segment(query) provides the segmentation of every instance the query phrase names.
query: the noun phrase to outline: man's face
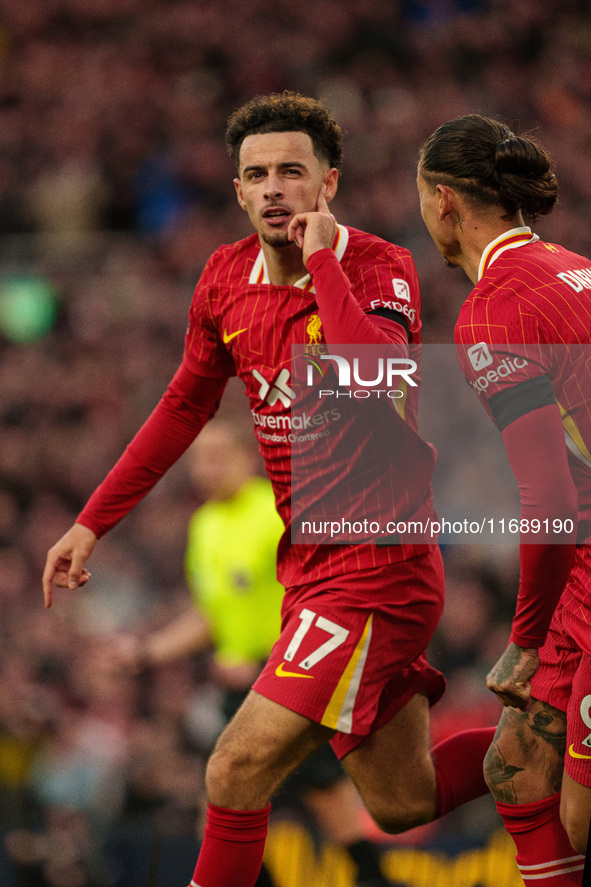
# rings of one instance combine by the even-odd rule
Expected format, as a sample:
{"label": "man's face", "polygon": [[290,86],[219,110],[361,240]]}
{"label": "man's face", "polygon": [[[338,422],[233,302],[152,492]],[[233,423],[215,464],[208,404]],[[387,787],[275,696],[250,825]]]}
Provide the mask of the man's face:
{"label": "man's face", "polygon": [[320,161],[314,152],[312,140],[306,133],[295,131],[249,135],[245,138],[241,146],[239,164],[239,177],[234,180],[239,204],[248,214],[252,224],[262,241],[273,247],[280,247],[292,245],[287,236],[288,225],[295,214],[316,210],[318,194],[323,184],[327,185],[326,200],[330,202],[336,191],[338,173],[336,169],[330,169],[328,163]]}
{"label": "man's face", "polygon": [[196,487],[209,499],[224,500],[234,495],[250,475],[255,473],[255,459],[253,449],[248,447],[224,422],[211,422],[204,428],[190,448],[187,455],[189,473]]}

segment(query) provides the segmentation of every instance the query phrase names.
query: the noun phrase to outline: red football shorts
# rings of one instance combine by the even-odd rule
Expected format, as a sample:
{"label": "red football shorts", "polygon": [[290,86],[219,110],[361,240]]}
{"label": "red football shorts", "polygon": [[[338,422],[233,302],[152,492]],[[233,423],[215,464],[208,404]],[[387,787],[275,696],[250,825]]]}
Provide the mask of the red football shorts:
{"label": "red football shorts", "polygon": [[587,590],[591,590],[591,547],[578,547],[575,563],[560,601],[552,618],[546,641],[540,649],[540,667],[532,679],[532,696],[567,713],[567,737],[565,759],[565,768],[570,777],[578,783],[591,789],[591,637],[590,610],[581,603],[587,596]]}
{"label": "red football shorts", "polygon": [[338,731],[330,742],[339,758],[351,751],[368,735],[383,726],[418,692],[426,694],[432,705],[440,698],[445,688],[443,675],[427,663],[425,651],[441,615],[444,597],[444,574],[440,550],[434,546],[429,552],[408,560],[287,589],[282,608],[282,630],[265,667],[253,687],[256,692],[314,721]]}

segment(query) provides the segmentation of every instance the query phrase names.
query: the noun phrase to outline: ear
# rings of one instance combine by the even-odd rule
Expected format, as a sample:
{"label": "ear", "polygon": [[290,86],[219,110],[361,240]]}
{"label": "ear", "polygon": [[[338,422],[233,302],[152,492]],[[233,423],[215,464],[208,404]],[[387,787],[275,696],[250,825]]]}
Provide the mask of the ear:
{"label": "ear", "polygon": [[439,220],[442,221],[446,220],[450,215],[456,212],[458,204],[458,195],[453,189],[445,185],[437,184],[436,190],[438,201]]}
{"label": "ear", "polygon": [[247,210],[246,204],[243,197],[242,192],[241,182],[240,178],[234,178],[233,181],[236,190],[237,198],[239,204],[241,208],[245,211]]}
{"label": "ear", "polygon": [[325,198],[327,203],[330,203],[334,197],[337,191],[339,173],[336,168],[331,168],[323,175],[323,183],[326,187]]}

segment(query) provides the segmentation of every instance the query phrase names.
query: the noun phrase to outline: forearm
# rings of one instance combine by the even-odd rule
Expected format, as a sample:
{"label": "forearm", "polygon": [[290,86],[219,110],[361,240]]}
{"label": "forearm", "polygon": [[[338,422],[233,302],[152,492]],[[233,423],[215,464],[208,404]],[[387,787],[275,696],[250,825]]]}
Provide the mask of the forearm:
{"label": "forearm", "polygon": [[[503,430],[503,438],[510,464],[519,486],[523,526],[532,527],[532,521],[539,521],[542,528],[556,526],[555,522],[560,520],[560,526],[573,528],[561,534],[541,533],[535,537],[523,532],[520,548],[520,583],[511,640],[521,647],[537,647],[543,643],[552,614],[565,586],[574,559],[578,506],[578,499],[568,464],[564,439],[558,408],[554,404],[523,415]],[[534,537],[544,541],[539,544],[530,542]]]}
{"label": "forearm", "polygon": [[407,344],[407,335],[402,325],[379,316],[366,314],[359,304],[352,291],[351,285],[332,249],[323,249],[312,254],[308,260],[307,267],[313,279],[320,316],[327,343],[332,344],[378,345]]}
{"label": "forearm", "polygon": [[150,490],[187,449],[211,416],[215,413],[225,386],[225,380],[196,377],[181,365],[165,394],[149,418],[138,432],[114,467],[93,494],[78,517],[77,522],[90,529],[99,537],[103,535],[124,517]]}
{"label": "forearm", "polygon": [[210,628],[207,622],[200,613],[195,610],[191,609],[164,627],[154,631],[146,636],[142,643],[140,651],[143,662],[149,666],[158,666],[179,660],[189,655],[201,652],[208,649],[212,643]]}
{"label": "forearm", "polygon": [[538,647],[543,644],[552,615],[560,598],[573,564],[575,548],[575,544],[540,545],[523,543],[520,547],[520,583],[510,641],[521,647],[528,648]]}

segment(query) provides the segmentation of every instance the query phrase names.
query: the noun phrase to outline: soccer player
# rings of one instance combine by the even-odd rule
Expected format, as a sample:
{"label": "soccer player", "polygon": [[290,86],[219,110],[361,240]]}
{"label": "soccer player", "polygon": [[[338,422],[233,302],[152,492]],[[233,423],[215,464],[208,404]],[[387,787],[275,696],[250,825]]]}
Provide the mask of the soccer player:
{"label": "soccer player", "polygon": [[[313,412],[297,416],[308,429],[300,435],[292,426],[291,345],[303,345],[314,358],[329,344],[407,348],[421,340],[420,298],[415,267],[408,251],[366,233],[338,224],[328,208],[336,193],[342,153],[340,128],[322,103],[292,92],[255,98],[230,116],[225,137],[238,171],[234,183],[239,205],[247,212],[255,233],[240,242],[218,248],[205,267],[194,294],[182,363],[157,407],[89,501],[73,526],[48,552],[43,580],[46,605],[51,605],[53,584],[76,589],[90,579],[84,565],[98,538],[123,518],[182,454],[216,410],[229,376],[238,375],[245,385],[259,446],[285,528],[278,550],[278,577],[284,588],[281,635],[253,689],[220,738],[208,763],[206,781],[209,802],[204,838],[193,878],[193,887],[253,887],[262,859],[272,794],[310,753],[329,741],[357,786],[368,810],[383,830],[399,831],[425,822],[485,790],[480,767],[491,733],[475,731],[430,755],[427,712],[444,690],[443,676],[428,664],[424,652],[436,626],[443,603],[443,564],[437,546],[398,539],[382,545],[370,538],[359,544],[291,544],[292,496],[290,481],[291,443],[311,444],[304,479],[306,501],[324,496],[354,466],[363,447],[371,455],[371,427],[348,455],[326,481],[315,459],[314,440],[342,442],[350,429],[339,413],[317,402]],[[431,508],[430,477],[435,455],[416,433],[417,388],[409,386],[403,411],[389,410],[397,458],[388,464],[373,459],[372,490],[392,490],[391,511],[400,520]],[[346,517],[364,520],[364,498],[359,494]]]}
{"label": "soccer player", "polygon": [[[119,665],[135,672],[173,662],[184,656],[205,651],[212,651],[212,677],[223,691],[221,713],[225,724],[235,714],[262,668],[280,631],[280,612],[283,590],[276,577],[276,550],[284,526],[276,510],[270,481],[258,475],[255,438],[246,438],[243,425],[216,417],[201,433],[187,453],[189,474],[199,492],[208,500],[195,511],[189,522],[185,555],[185,573],[194,604],[176,618],[142,637],[128,634],[115,637],[110,654]],[[299,800],[314,818],[324,838],[345,849],[356,867],[356,883],[362,887],[388,887],[388,882],[381,873],[379,849],[365,837],[359,818],[359,798],[329,745],[322,746],[288,778],[283,794],[285,800]],[[263,865],[255,887],[272,887],[273,881],[267,868]]]}
{"label": "soccer player", "polygon": [[509,646],[486,679],[505,706],[495,738],[486,758],[485,776],[500,813],[517,846],[517,861],[525,883],[561,887],[581,884],[591,811],[591,633],[591,533],[591,396],[591,261],[560,246],[540,240],[525,223],[552,211],[557,198],[557,183],[548,154],[534,139],[515,136],[506,125],[474,114],[442,124],[422,146],[417,173],[422,219],[447,263],[462,268],[475,286],[459,313],[454,338],[462,370],[501,434],[521,494],[520,583]]}

